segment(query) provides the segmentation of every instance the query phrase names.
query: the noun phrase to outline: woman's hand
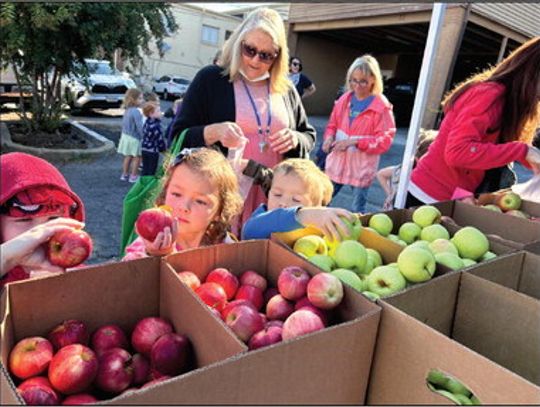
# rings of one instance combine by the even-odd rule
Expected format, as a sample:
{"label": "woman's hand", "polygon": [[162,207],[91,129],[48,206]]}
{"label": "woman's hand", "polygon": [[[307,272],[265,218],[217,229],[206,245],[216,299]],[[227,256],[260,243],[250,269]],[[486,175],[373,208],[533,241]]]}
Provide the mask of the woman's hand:
{"label": "woman's hand", "polygon": [[165,227],[164,230],[158,233],[154,241],[152,242],[141,237],[144,243],[147,254],[151,256],[162,256],[170,254],[174,252],[177,233],[178,233],[178,222],[176,217],[173,222],[172,228],[169,227]]}
{"label": "woman's hand", "polygon": [[223,122],[205,126],[204,131],[204,138],[207,145],[212,145],[219,141],[225,148],[236,148],[240,147],[246,138],[245,137],[241,128],[235,122]]}
{"label": "woman's hand", "polygon": [[268,140],[270,144],[271,149],[276,153],[283,154],[297,147],[299,142],[297,134],[289,128],[285,128],[269,136]]}
{"label": "woman's hand", "polygon": [[0,245],[0,269],[2,273],[7,272],[12,268],[16,266],[21,266],[27,269],[46,271],[56,273],[65,271],[63,268],[53,265],[48,261],[46,251],[43,245],[46,242],[56,233],[62,230],[69,229],[80,229],[84,227],[84,223],[68,218],[57,218],[34,227],[10,240],[5,242]]}
{"label": "woman's hand", "polygon": [[322,147],[322,151],[328,154],[330,151],[334,142],[334,137],[329,137],[325,140],[324,141]]}
{"label": "woman's hand", "polygon": [[333,146],[333,150],[338,151],[344,151],[348,149],[348,148],[352,146],[356,146],[357,142],[353,139],[346,139],[348,140],[343,140],[335,142]]}
{"label": "woman's hand", "polygon": [[533,146],[529,146],[526,158],[527,161],[531,167],[535,175],[540,173],[540,149],[537,148]]}
{"label": "woman's hand", "polygon": [[342,218],[347,218],[350,222],[354,222],[358,218],[353,213],[341,208],[316,207],[300,208],[297,215],[298,222],[305,226],[313,226],[322,231],[326,236],[330,237],[334,240],[340,241],[342,235],[347,235],[349,232],[348,226],[343,222]]}

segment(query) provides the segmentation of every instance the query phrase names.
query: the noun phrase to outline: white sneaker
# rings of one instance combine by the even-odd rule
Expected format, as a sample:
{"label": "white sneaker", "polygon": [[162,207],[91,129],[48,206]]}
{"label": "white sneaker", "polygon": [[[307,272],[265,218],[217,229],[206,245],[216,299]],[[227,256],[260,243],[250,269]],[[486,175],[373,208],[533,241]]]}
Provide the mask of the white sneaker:
{"label": "white sneaker", "polygon": [[128,181],[128,175],[126,174],[122,174],[120,178],[121,181]]}
{"label": "white sneaker", "polygon": [[138,175],[132,176],[133,175],[129,176],[129,183],[133,183],[137,182],[137,181],[139,177]]}

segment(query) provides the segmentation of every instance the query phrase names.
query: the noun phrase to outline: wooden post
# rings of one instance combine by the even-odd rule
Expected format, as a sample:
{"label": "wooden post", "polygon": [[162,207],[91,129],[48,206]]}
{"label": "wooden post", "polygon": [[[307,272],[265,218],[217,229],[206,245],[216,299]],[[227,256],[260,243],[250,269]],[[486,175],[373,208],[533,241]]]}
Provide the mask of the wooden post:
{"label": "wooden post", "polygon": [[287,26],[287,39],[289,50],[289,55],[291,56],[295,56],[296,54],[297,47],[298,41],[298,35],[299,34],[294,31],[295,26],[294,23],[288,23]]}
{"label": "wooden post", "polygon": [[437,49],[435,59],[431,84],[426,107],[421,127],[427,129],[432,129],[435,125],[436,120],[440,109],[440,105],[443,95],[450,83],[450,77],[452,74],[468,19],[470,5],[463,7],[448,7],[442,29],[440,45]]}
{"label": "wooden post", "polygon": [[497,60],[497,64],[503,60],[506,50],[508,41],[508,37],[506,36],[504,36],[502,41],[501,44],[498,57]]}

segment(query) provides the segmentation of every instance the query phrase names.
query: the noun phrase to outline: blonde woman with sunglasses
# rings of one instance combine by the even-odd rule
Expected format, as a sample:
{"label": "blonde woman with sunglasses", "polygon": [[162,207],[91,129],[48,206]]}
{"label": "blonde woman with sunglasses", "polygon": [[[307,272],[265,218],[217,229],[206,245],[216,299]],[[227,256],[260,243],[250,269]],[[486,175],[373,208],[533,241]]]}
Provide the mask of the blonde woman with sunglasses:
{"label": "blonde woman with sunglasses", "polygon": [[[276,11],[266,8],[259,8],[250,13],[225,43],[218,64],[205,67],[196,75],[185,96],[181,111],[176,115],[172,128],[172,135],[176,136],[187,128],[184,147],[216,146],[227,156],[229,148],[238,148],[245,144],[244,158],[271,168],[286,158],[308,158],[315,141],[315,130],[309,124],[299,96],[288,77],[289,56],[283,20]],[[244,203],[243,219],[248,219],[253,210],[268,199],[260,187],[256,184],[250,190]],[[252,169],[249,164],[243,173],[250,176]]]}

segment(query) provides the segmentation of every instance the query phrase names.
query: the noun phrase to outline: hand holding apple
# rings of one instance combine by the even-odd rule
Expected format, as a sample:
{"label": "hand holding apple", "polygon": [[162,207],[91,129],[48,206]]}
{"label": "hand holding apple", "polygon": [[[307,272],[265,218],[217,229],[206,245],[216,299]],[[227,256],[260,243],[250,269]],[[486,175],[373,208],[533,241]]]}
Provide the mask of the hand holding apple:
{"label": "hand holding apple", "polygon": [[81,230],[71,229],[65,229],[55,233],[48,242],[48,251],[47,253],[50,263],[63,268],[74,267],[84,262],[91,254],[93,247],[92,239],[87,233]]}
{"label": "hand holding apple", "polygon": [[[341,208],[315,207],[308,207],[299,209],[297,216],[299,223],[306,227],[312,226],[320,230],[325,235],[330,237],[335,240],[342,240],[344,236],[348,236],[356,232],[359,236],[358,218],[350,212]],[[355,231],[352,230],[352,224],[355,224]],[[318,253],[322,254],[326,253]]]}

